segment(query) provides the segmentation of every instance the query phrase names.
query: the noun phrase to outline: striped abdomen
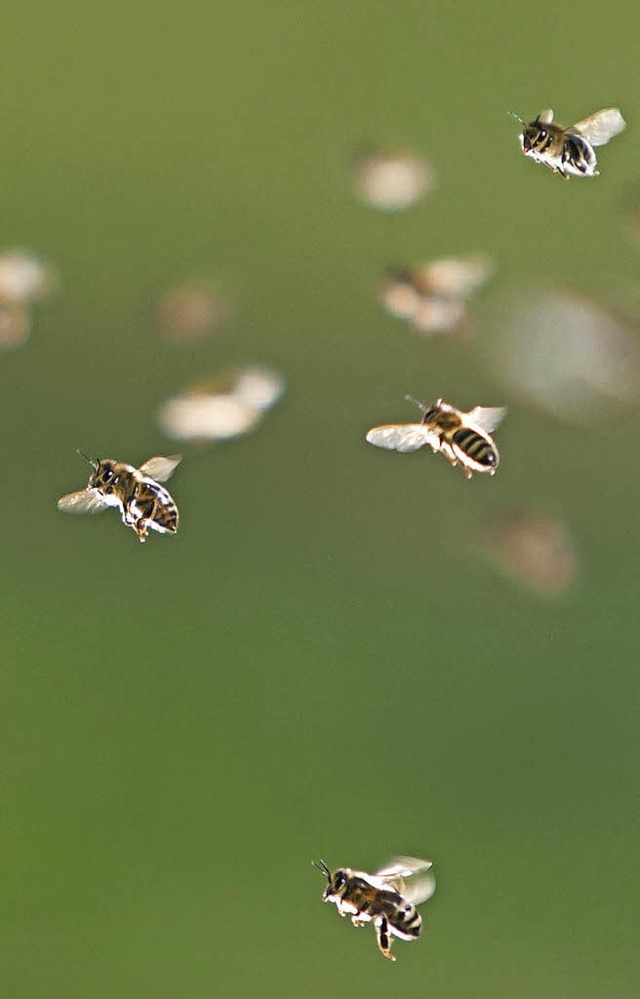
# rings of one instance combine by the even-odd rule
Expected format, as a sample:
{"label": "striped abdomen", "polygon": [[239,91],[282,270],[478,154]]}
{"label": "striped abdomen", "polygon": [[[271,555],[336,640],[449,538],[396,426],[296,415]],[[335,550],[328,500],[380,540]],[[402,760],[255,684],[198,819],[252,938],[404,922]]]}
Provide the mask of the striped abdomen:
{"label": "striped abdomen", "polygon": [[422,929],[422,919],[418,911],[415,906],[408,902],[404,902],[392,912],[387,915],[388,921],[394,935],[404,939],[414,939],[419,937]]}
{"label": "striped abdomen", "polygon": [[596,165],[596,156],[590,144],[583,137],[573,134],[566,138],[562,152],[562,162],[563,166],[571,166],[577,171],[583,174],[588,174],[592,173]]}
{"label": "striped abdomen", "polygon": [[382,917],[386,918],[393,934],[404,939],[415,939],[421,934],[422,920],[418,911],[414,905],[405,901],[399,893],[390,889],[388,890],[378,890],[370,893],[368,898],[359,900],[359,911],[366,914],[378,923]]}
{"label": "striped abdomen", "polygon": [[498,461],[498,452],[490,439],[469,428],[461,428],[452,435],[451,442],[463,455],[478,465],[488,469],[497,467]]}
{"label": "striped abdomen", "polygon": [[161,532],[174,533],[178,530],[179,516],[177,506],[166,488],[153,480],[146,478],[138,484],[135,495],[130,504],[130,509],[135,513],[135,519],[147,520],[150,526]]}

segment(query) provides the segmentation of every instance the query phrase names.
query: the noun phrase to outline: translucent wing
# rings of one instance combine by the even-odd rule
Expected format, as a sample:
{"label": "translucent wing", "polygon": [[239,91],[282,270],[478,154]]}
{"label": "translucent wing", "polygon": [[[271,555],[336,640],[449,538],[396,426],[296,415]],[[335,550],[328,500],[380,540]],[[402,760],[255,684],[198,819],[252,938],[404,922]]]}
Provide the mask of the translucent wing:
{"label": "translucent wing", "polygon": [[536,120],[537,124],[548,124],[552,123],[554,118],[554,114],[553,110],[549,109],[545,109],[539,113]]}
{"label": "translucent wing", "polygon": [[169,479],[182,459],[181,455],[175,455],[167,457],[157,456],[151,458],[140,467],[140,470],[143,474],[152,478],[158,482],[164,482]]}
{"label": "translucent wing", "polygon": [[108,505],[100,494],[95,490],[82,490],[65,495],[58,500],[57,506],[61,511],[77,514],[82,514],[87,513],[92,514],[101,512],[107,509]]}
{"label": "translucent wing", "polygon": [[626,128],[626,123],[618,108],[607,108],[595,113],[572,126],[571,130],[579,133],[594,147],[606,144],[611,138],[620,133]]}
{"label": "translucent wing", "polygon": [[429,294],[450,298],[467,297],[487,282],[493,269],[493,264],[490,258],[484,255],[475,255],[466,257],[438,259],[422,266],[417,273],[418,280],[423,284]]}
{"label": "translucent wing", "polygon": [[468,425],[485,433],[490,433],[497,427],[504,417],[507,411],[504,407],[487,407],[477,406],[466,414]]}
{"label": "translucent wing", "polygon": [[366,433],[366,441],[379,447],[400,452],[408,452],[417,450],[428,444],[434,448],[439,448],[439,438],[423,424],[394,424],[375,427]]}
{"label": "translucent wing", "polygon": [[398,857],[378,872],[375,876],[393,885],[402,895],[405,899],[415,905],[421,904],[433,895],[436,888],[435,877],[431,861],[410,857]]}
{"label": "translucent wing", "polygon": [[462,325],[466,314],[466,308],[463,302],[445,297],[422,297],[413,317],[413,325],[418,332],[429,333],[446,333]]}

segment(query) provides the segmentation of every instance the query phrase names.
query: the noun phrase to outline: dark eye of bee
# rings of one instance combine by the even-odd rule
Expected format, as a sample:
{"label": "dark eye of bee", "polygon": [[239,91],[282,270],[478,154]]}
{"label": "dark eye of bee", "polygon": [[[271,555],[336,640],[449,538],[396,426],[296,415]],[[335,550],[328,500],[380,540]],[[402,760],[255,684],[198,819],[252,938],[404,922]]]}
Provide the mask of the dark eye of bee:
{"label": "dark eye of bee", "polygon": [[346,882],[345,876],[341,873],[337,873],[334,880],[334,889],[339,890]]}
{"label": "dark eye of bee", "polygon": [[539,138],[542,142],[546,138],[547,134],[545,130],[541,129],[539,134]]}
{"label": "dark eye of bee", "polygon": [[109,469],[106,469],[103,473],[103,478],[105,482],[106,482],[110,481],[113,476],[113,471]]}

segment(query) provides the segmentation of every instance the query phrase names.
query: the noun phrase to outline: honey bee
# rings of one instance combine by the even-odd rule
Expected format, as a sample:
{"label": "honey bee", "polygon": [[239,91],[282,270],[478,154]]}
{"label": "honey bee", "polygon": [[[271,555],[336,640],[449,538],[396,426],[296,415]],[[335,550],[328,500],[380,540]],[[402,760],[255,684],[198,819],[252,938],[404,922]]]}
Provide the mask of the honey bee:
{"label": "honey bee", "polygon": [[178,529],[179,517],[178,509],[169,492],[160,484],[170,477],[181,460],[180,456],[163,457],[159,456],[151,458],[139,468],[110,459],[93,460],[80,452],[93,468],[87,487],[83,490],[71,493],[60,498],[57,505],[60,510],[72,513],[98,513],[110,507],[119,509],[123,523],[133,528],[140,542],[145,542],[149,528],[161,533],[175,534]]}
{"label": "honey bee", "polygon": [[422,918],[416,907],[431,897],[435,891],[435,878],[430,861],[411,857],[399,857],[373,875],[348,868],[340,868],[332,873],[323,861],[313,862],[314,866],[326,876],[328,884],[323,894],[323,901],[335,904],[341,916],[350,916],[353,925],[359,927],[368,922],[373,922],[376,932],[378,946],[383,956],[393,961],[395,957],[391,952],[392,936],[409,941],[419,938],[422,928]]}
{"label": "honey bee", "polygon": [[415,451],[428,444],[434,453],[442,452],[453,466],[460,464],[469,480],[474,472],[494,475],[499,465],[499,452],[490,434],[502,420],[506,412],[505,408],[477,406],[466,413],[439,399],[428,407],[407,395],[407,400],[416,404],[423,413],[422,423],[395,424],[373,427],[366,435],[366,440],[378,447],[401,452]]}
{"label": "honey bee", "polygon": [[413,268],[394,268],[389,270],[380,288],[380,300],[385,309],[393,316],[410,321],[414,329],[421,334],[439,334],[463,331],[467,321],[467,301],[471,295],[486,283],[493,269],[492,261],[488,257],[479,255],[443,258],[427,262]]}
{"label": "honey bee", "polygon": [[597,112],[569,127],[565,128],[553,122],[554,112],[550,109],[543,110],[531,123],[526,123],[516,115],[512,115],[523,125],[523,130],[519,137],[523,153],[558,173],[567,180],[570,174],[577,176],[599,176],[594,148],[606,144],[610,139],[624,130],[627,125],[618,108],[608,108]]}

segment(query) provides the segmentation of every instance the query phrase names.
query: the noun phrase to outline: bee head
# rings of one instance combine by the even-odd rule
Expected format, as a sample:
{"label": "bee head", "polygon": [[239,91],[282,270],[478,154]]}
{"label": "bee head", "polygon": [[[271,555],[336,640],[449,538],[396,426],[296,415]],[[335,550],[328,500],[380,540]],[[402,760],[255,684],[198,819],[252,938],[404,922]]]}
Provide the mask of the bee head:
{"label": "bee head", "polygon": [[544,143],[549,143],[553,127],[552,122],[553,115],[543,112],[530,123],[523,125],[523,130],[520,138],[523,152],[526,154],[533,149],[536,149]]}
{"label": "bee head", "polygon": [[327,879],[327,886],[323,894],[323,901],[335,901],[335,899],[340,897],[343,892],[348,880],[347,869],[338,869],[332,874],[324,861],[311,862]]}
{"label": "bee head", "polygon": [[113,484],[116,477],[114,467],[115,461],[108,459],[102,461],[97,460],[94,466],[94,470],[90,477],[87,489],[95,489],[102,492],[109,491]]}
{"label": "bee head", "polygon": [[423,409],[423,423],[427,424],[432,423],[436,420],[440,413],[442,400],[439,400],[435,403]]}
{"label": "bee head", "polygon": [[422,411],[424,424],[428,424],[434,422],[440,413],[442,405],[442,399],[438,399],[435,403],[428,405],[428,406],[420,402],[409,395],[406,395],[406,400],[415,404]]}

